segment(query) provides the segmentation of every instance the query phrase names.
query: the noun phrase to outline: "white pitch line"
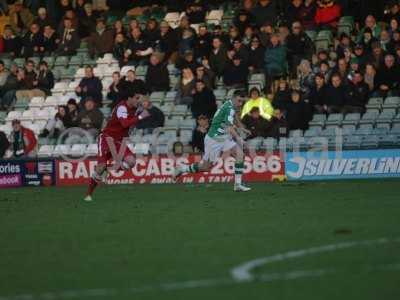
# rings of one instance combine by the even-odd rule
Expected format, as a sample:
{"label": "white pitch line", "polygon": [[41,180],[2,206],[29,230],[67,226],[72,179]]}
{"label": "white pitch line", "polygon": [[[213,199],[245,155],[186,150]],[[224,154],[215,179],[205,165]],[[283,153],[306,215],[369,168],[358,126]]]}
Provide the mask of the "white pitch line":
{"label": "white pitch line", "polygon": [[[250,271],[254,268],[277,261],[281,261],[295,257],[300,257],[320,253],[339,250],[359,246],[369,246],[389,243],[400,242],[400,238],[394,239],[383,238],[375,240],[359,241],[347,242],[288,252],[254,260],[246,263],[232,270],[232,277],[207,279],[165,283],[124,289],[109,288],[105,288],[81,290],[68,290],[57,292],[48,292],[36,295],[32,294],[23,294],[15,296],[0,296],[0,300],[49,300],[72,299],[86,299],[100,297],[116,297],[158,291],[173,291],[197,288],[217,287],[259,282],[287,281],[305,278],[318,277],[326,276],[340,272],[340,270],[330,269],[308,270],[297,270],[286,272],[261,274],[257,276],[250,275]],[[400,270],[400,263],[395,264],[372,266],[367,266],[363,269],[360,269],[360,273],[383,271],[396,271]],[[245,279],[239,279],[234,276],[238,275],[242,276],[246,275]]]}
{"label": "white pitch line", "polygon": [[316,247],[311,248],[285,252],[286,253],[279,253],[271,256],[255,259],[244,263],[236,267],[231,270],[231,274],[234,279],[239,282],[252,281],[255,279],[255,276],[251,273],[254,269],[270,263],[282,261],[292,258],[296,258],[301,257],[312,255],[320,253],[330,252],[354,247],[363,246],[368,246],[398,242],[400,242],[400,238],[393,239],[383,238],[379,238],[381,239],[373,240],[357,241],[345,242]]}

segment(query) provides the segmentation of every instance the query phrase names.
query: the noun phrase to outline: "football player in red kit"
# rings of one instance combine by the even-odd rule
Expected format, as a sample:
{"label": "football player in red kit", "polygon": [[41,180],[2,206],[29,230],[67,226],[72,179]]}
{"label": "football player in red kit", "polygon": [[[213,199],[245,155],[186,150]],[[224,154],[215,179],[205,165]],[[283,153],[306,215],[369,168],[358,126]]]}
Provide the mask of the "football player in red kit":
{"label": "football player in red kit", "polygon": [[113,168],[117,170],[120,169],[129,169],[133,167],[135,163],[135,159],[134,155],[127,146],[127,138],[129,135],[130,128],[135,127],[139,121],[149,116],[148,110],[144,110],[140,107],[142,95],[138,93],[119,103],[113,110],[111,117],[106,126],[99,135],[98,142],[98,148],[97,165],[93,174],[90,179],[88,191],[84,201],[92,201],[92,194],[97,186],[107,174],[107,163],[113,161],[114,163]]}

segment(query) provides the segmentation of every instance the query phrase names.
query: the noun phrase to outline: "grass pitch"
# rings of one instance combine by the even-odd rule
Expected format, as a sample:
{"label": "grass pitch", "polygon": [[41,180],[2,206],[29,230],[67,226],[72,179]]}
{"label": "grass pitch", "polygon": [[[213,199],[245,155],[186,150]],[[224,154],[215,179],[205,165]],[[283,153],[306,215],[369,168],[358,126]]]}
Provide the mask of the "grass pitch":
{"label": "grass pitch", "polygon": [[[361,181],[267,184],[254,184],[252,192],[244,194],[232,193],[232,185],[192,186],[171,185],[155,186],[105,186],[97,189],[94,203],[81,202],[85,187],[6,190],[0,190],[0,300],[35,299],[121,300],[130,299],[183,299],[188,300],[279,299],[350,299],[354,300],[381,299],[400,299],[400,239],[400,211],[399,180],[382,181]],[[231,275],[232,269],[248,261],[296,250],[355,241],[376,240],[384,237],[388,239],[386,243],[378,243],[365,246],[357,244],[351,247],[295,257],[287,257],[251,270],[255,280],[238,283]]]}

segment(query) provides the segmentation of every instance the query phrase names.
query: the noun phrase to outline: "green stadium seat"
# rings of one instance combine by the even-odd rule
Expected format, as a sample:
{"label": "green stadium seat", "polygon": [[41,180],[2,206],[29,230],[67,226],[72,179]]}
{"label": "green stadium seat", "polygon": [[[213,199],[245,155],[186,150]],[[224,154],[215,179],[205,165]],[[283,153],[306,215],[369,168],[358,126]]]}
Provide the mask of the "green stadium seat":
{"label": "green stadium seat", "polygon": [[271,151],[277,149],[278,145],[278,143],[277,139],[273,138],[267,138],[263,140],[263,142],[262,149]]}
{"label": "green stadium seat", "polygon": [[314,42],[315,42],[315,46],[317,50],[322,49],[328,49],[332,44],[333,46],[333,35],[331,31],[327,30],[323,30],[319,32]]}
{"label": "green stadium seat", "polygon": [[372,109],[376,109],[380,110],[382,106],[383,102],[383,98],[370,98],[368,104],[366,105],[366,109],[368,110]]}
{"label": "green stadium seat", "polygon": [[326,120],[325,125],[330,127],[335,126],[340,126],[342,123],[343,119],[343,115],[341,114],[330,114],[328,117],[327,122]]}
{"label": "green stadium seat", "polygon": [[58,56],[55,61],[54,66],[57,67],[61,67],[61,66],[66,68],[68,66],[69,60],[70,60],[68,56]]}
{"label": "green stadium seat", "polygon": [[345,33],[350,36],[354,28],[354,21],[353,17],[349,16],[344,16],[339,20],[338,27],[338,34]]}
{"label": "green stadium seat", "polygon": [[335,136],[340,132],[338,127],[330,127],[328,128],[324,129],[326,130],[321,131],[320,136],[324,137]]}
{"label": "green stadium seat", "polygon": [[381,114],[380,114],[376,120],[376,123],[391,123],[395,116],[396,112],[395,110],[391,109],[386,109],[388,110],[383,110]]}
{"label": "green stadium seat", "polygon": [[388,109],[392,109],[397,110],[399,108],[400,104],[400,97],[388,97],[384,102],[382,107],[384,111],[385,110]]}
{"label": "green stadium seat", "polygon": [[378,148],[379,143],[379,139],[378,136],[374,135],[367,135],[369,136],[365,136],[362,141],[361,146],[362,149],[374,149]]}
{"label": "green stadium seat", "polygon": [[13,63],[17,65],[17,66],[21,68],[24,67],[25,63],[25,59],[23,58],[15,58],[13,61]]}
{"label": "green stadium seat", "polygon": [[325,124],[326,120],[326,115],[322,114],[315,114],[313,117],[313,118],[309,123],[310,126],[313,127],[319,127],[323,128]]}
{"label": "green stadium seat", "polygon": [[69,62],[69,65],[72,66],[76,66],[81,67],[83,63],[83,57],[79,55],[75,55],[77,56],[72,56]]}
{"label": "green stadium seat", "polygon": [[375,122],[379,114],[378,112],[374,111],[367,111],[362,117],[359,123],[360,124],[371,124],[371,125],[375,124]]}
{"label": "green stadium seat", "polygon": [[347,150],[356,150],[360,149],[362,142],[362,137],[360,136],[350,136],[352,137],[347,137],[344,139],[344,143],[343,148]]}
{"label": "green stadium seat", "polygon": [[54,65],[55,59],[55,57],[51,56],[46,56],[45,58],[44,56],[42,60],[46,62],[47,62],[48,65],[50,69],[52,69]]}
{"label": "green stadium seat", "polygon": [[357,126],[360,121],[360,114],[356,113],[350,113],[352,114],[347,114],[344,119],[342,123],[342,125],[353,125]]}
{"label": "green stadium seat", "polygon": [[[397,142],[396,144],[397,136],[395,135],[388,134],[390,135],[386,135],[379,137],[379,141],[378,142],[379,148],[393,148],[397,147]],[[399,133],[400,135],[400,130]]]}
{"label": "green stadium seat", "polygon": [[373,128],[371,127],[362,127],[358,129],[354,132],[354,135],[359,136],[364,136],[372,134],[373,130]]}
{"label": "green stadium seat", "polygon": [[320,135],[322,130],[321,131],[322,126],[320,127],[313,127],[309,129],[304,132],[304,137],[315,137]]}
{"label": "green stadium seat", "polygon": [[309,30],[305,31],[305,32],[310,39],[314,42],[315,41],[317,36],[317,32],[312,30]]}

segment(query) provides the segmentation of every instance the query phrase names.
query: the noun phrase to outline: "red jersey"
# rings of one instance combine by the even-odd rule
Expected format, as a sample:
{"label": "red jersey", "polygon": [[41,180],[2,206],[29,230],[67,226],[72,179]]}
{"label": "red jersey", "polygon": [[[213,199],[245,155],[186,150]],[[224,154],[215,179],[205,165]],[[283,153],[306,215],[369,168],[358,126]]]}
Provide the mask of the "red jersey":
{"label": "red jersey", "polygon": [[136,114],[136,108],[129,108],[125,101],[121,101],[114,109],[112,113],[111,117],[106,126],[102,131],[102,134],[112,137],[115,140],[121,141],[125,137],[129,136],[129,129],[134,126],[136,126],[139,120]]}

